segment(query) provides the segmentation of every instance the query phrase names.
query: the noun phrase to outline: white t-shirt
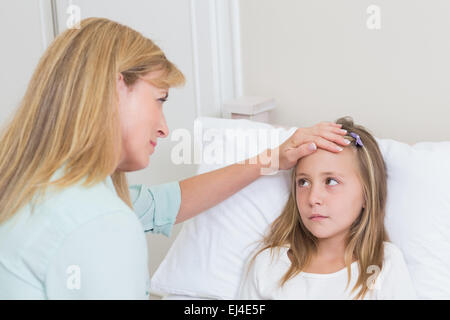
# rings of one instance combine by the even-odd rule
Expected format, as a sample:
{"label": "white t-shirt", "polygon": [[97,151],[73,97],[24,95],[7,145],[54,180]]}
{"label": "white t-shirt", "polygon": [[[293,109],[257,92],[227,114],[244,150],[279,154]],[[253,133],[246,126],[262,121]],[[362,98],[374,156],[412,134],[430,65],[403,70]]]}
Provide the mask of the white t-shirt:
{"label": "white t-shirt", "polygon": [[[290,260],[287,254],[289,247],[281,247],[279,254],[274,249],[273,260],[270,253],[270,249],[266,249],[258,255],[247,274],[248,264],[245,270],[239,292],[240,299],[293,299],[297,300],[320,299],[334,299],[338,300],[355,298],[361,288],[358,288],[350,295],[359,275],[358,262],[353,262],[351,266],[351,283],[345,291],[348,279],[346,267],[334,273],[328,274],[318,274],[302,272],[286,282],[282,288],[278,285],[280,280],[288,270],[291,264]],[[374,268],[368,272],[372,275],[379,271],[378,278],[372,288],[366,294],[364,299],[417,299],[410,275],[401,252],[394,244],[384,241],[384,258],[382,270]]]}

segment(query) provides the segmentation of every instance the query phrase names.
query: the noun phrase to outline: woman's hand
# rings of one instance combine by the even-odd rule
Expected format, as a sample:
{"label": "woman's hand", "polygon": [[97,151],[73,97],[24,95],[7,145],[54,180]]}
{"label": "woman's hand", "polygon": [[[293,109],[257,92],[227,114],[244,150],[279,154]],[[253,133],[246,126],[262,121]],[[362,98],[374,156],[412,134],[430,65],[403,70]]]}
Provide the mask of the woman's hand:
{"label": "woman's hand", "polygon": [[[339,145],[346,146],[349,141],[343,137],[346,133],[346,130],[341,129],[342,125],[330,122],[321,122],[309,128],[300,128],[295,131],[295,133],[276,149],[270,150],[271,163],[270,167],[273,169],[290,169],[296,164],[299,159],[312,153],[318,148],[319,148],[333,152],[339,152],[343,150]],[[274,156],[278,156],[278,164],[273,163]]]}

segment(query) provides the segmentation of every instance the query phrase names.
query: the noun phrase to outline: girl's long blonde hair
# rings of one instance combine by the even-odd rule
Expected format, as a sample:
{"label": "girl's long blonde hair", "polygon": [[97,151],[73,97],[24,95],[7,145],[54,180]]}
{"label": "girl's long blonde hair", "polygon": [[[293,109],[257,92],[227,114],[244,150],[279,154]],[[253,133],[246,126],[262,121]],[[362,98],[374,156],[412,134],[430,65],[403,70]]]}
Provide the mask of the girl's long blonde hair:
{"label": "girl's long blonde hair", "polygon": [[[81,29],[69,29],[57,37],[42,56],[17,111],[9,124],[2,130],[0,141],[0,224],[10,218],[22,207],[29,202],[34,202],[34,195],[42,197],[49,185],[61,189],[77,183],[86,178],[83,185],[90,186],[101,182],[110,174],[119,197],[132,209],[126,174],[116,170],[121,154],[121,133],[116,90],[116,80],[120,72],[123,76],[125,82],[129,87],[149,72],[162,70],[160,78],[151,81],[155,86],[167,88],[184,84],[184,76],[166,57],[159,47],[136,31],[128,27],[104,18],[89,18],[81,21]],[[53,182],[49,179],[61,166],[65,166],[65,174],[59,179]]]}
{"label": "girl's long blonde hair", "polygon": [[[385,207],[387,192],[387,175],[384,161],[376,140],[364,127],[355,125],[350,117],[337,119],[336,123],[342,124],[342,128],[347,130],[348,134],[345,138],[353,142],[349,146],[355,148],[359,165],[360,180],[362,184],[366,206],[351,226],[345,252],[344,260],[347,268],[348,278],[347,289],[351,279],[351,263],[356,257],[359,267],[359,276],[351,293],[361,288],[355,299],[363,298],[367,294],[369,278],[374,270],[368,266],[378,266],[381,272],[383,265],[384,251],[383,242],[389,240],[384,225]],[[260,248],[256,252],[250,261],[248,270],[258,254],[269,248],[273,258],[274,248],[279,250],[281,246],[288,247],[291,254],[291,265],[289,269],[280,281],[280,286],[284,285],[287,281],[301,272],[310,262],[313,254],[317,252],[318,239],[304,226],[301,219],[296,198],[295,167],[292,171],[291,193],[286,205],[281,214],[271,225],[269,231],[260,244]],[[354,137],[350,136],[350,131],[358,134],[363,142],[363,147],[356,146]]]}

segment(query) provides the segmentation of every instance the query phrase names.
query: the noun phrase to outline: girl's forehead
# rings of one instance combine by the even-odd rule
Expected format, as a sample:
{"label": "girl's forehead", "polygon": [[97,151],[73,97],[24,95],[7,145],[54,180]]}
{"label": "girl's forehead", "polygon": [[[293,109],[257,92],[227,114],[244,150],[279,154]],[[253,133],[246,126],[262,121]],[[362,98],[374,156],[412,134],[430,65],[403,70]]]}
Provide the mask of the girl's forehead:
{"label": "girl's forehead", "polygon": [[343,174],[352,174],[358,171],[358,160],[354,148],[345,146],[343,151],[335,153],[321,149],[319,149],[312,154],[302,158],[299,161],[296,168],[296,175],[303,174],[313,174],[331,172],[339,172]]}

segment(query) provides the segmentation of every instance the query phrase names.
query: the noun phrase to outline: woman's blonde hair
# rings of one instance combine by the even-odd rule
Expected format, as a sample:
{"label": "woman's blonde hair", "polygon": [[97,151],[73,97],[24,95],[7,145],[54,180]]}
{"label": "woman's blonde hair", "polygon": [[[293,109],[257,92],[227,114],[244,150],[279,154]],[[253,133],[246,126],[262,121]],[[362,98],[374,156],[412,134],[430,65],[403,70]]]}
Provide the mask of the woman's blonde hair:
{"label": "woman's blonde hair", "polygon": [[[90,186],[100,182],[110,174],[119,197],[132,209],[126,174],[116,170],[121,154],[121,135],[116,82],[119,72],[123,75],[125,83],[130,87],[149,72],[160,71],[161,76],[151,81],[156,87],[167,88],[184,84],[184,76],[166,57],[159,47],[150,40],[131,28],[103,18],[89,18],[81,21],[81,29],[69,29],[57,37],[42,56],[16,113],[1,135],[0,141],[0,224],[10,218],[22,207],[29,202],[34,203],[34,195],[42,197],[49,186],[61,189],[77,183],[86,178],[83,185]],[[51,177],[61,166],[65,166],[65,174],[59,179],[52,182]]]}
{"label": "woman's blonde hair", "polygon": [[[353,142],[348,146],[357,149],[356,155],[359,166],[359,173],[366,205],[359,216],[351,226],[347,241],[344,260],[347,268],[348,277],[347,290],[351,279],[351,263],[356,257],[359,267],[359,276],[351,293],[361,288],[355,299],[363,298],[367,292],[369,279],[373,270],[368,266],[378,266],[380,271],[383,266],[384,251],[383,242],[388,240],[388,236],[384,226],[385,207],[387,192],[387,175],[384,161],[376,140],[364,127],[355,125],[350,117],[343,117],[335,122],[342,125],[342,129],[347,129],[348,135],[344,137]],[[281,214],[271,225],[269,231],[260,244],[260,248],[256,252],[250,261],[248,270],[258,254],[269,248],[273,259],[273,250],[282,247],[289,247],[291,262],[290,268],[280,280],[280,286],[284,285],[287,281],[301,272],[310,262],[313,254],[317,252],[318,239],[306,228],[301,219],[296,198],[296,166],[292,171],[291,192],[286,205]],[[351,131],[358,134],[364,146],[362,147],[356,145],[355,138],[350,135]]]}

